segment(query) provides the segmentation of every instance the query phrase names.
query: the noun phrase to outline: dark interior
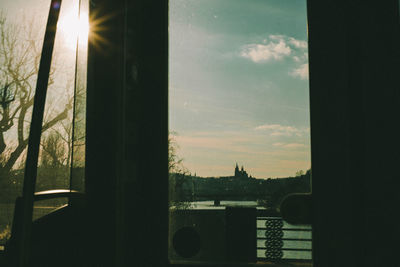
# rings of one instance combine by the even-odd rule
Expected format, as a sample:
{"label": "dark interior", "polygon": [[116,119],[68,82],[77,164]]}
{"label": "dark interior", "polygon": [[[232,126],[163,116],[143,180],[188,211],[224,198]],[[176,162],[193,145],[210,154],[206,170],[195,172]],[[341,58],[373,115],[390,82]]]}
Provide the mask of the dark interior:
{"label": "dark interior", "polygon": [[[101,16],[110,14],[103,37],[110,41],[101,50],[89,43],[87,112],[86,191],[83,198],[33,223],[29,266],[193,266],[221,266],[221,264],[170,263],[168,259],[168,65],[168,1],[122,0],[92,0],[90,8]],[[305,215],[290,214],[291,202],[287,203],[287,216],[310,221],[313,228],[313,266],[321,267],[340,266],[398,266],[398,240],[400,236],[400,227],[397,221],[399,199],[398,186],[399,182],[400,141],[398,129],[400,110],[399,50],[400,40],[399,0],[380,1],[308,0],[308,14],[312,163],[312,196],[305,196]],[[1,266],[17,266],[19,232],[14,234],[0,257]],[[256,266],[262,263],[246,263],[238,256],[222,266]],[[193,241],[193,247],[184,248],[189,255],[197,246],[196,235],[189,232],[183,236]],[[269,266],[296,266],[277,263],[263,263]]]}

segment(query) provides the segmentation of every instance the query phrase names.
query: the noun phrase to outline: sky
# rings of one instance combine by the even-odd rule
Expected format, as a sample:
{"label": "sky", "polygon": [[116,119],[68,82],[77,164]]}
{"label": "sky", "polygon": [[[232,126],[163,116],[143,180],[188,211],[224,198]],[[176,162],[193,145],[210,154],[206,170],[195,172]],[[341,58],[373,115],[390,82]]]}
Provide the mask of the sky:
{"label": "sky", "polygon": [[308,170],[311,166],[310,155],[308,58],[306,4],[306,0],[170,0],[169,27],[169,127],[179,148],[177,153],[183,160],[183,165],[193,174],[204,177],[233,175],[235,164],[243,165],[249,174],[257,178],[270,178],[293,176],[297,170]]}

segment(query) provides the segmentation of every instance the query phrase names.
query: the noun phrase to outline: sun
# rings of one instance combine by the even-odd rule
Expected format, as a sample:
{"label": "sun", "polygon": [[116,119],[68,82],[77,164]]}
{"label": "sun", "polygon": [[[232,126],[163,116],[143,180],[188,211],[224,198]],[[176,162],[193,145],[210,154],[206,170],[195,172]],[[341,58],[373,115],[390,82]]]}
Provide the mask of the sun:
{"label": "sun", "polygon": [[74,4],[77,2],[69,1],[65,1],[63,4],[65,8],[61,7],[59,19],[57,26],[58,31],[57,32],[59,42],[61,42],[63,47],[73,51],[75,51],[78,43],[80,49],[87,49],[89,41],[96,49],[103,49],[108,46],[112,45],[110,40],[104,38],[103,33],[109,30],[107,26],[108,21],[112,19],[116,16],[116,13],[111,13],[107,12],[105,13],[99,8],[92,10],[89,17],[89,0],[81,0],[79,5]]}
{"label": "sun", "polygon": [[77,8],[69,8],[65,13],[61,13],[58,24],[58,31],[62,37],[62,39],[64,46],[72,50],[75,50],[77,45],[78,39],[80,44],[87,44],[89,32],[89,18],[86,12],[79,12]]}

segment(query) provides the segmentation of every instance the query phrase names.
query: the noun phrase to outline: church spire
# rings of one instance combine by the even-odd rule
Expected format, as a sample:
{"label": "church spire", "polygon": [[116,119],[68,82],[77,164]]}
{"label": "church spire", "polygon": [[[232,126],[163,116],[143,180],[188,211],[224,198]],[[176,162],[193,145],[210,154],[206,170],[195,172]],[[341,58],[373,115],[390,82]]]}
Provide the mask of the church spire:
{"label": "church spire", "polygon": [[235,171],[234,175],[235,177],[239,177],[240,174],[239,169],[237,162],[236,163]]}

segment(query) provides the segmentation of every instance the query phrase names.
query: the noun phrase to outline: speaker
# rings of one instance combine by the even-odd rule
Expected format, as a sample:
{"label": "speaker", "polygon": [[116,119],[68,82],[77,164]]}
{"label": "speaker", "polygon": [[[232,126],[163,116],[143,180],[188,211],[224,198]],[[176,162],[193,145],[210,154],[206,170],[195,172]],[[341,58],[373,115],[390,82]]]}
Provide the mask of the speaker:
{"label": "speaker", "polygon": [[189,261],[202,262],[200,261],[217,262],[226,261],[227,257],[226,246],[226,223],[225,210],[203,210],[190,209],[186,210],[171,210],[169,218],[169,258],[171,262],[180,261]]}

